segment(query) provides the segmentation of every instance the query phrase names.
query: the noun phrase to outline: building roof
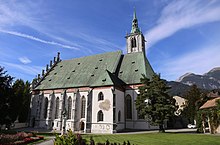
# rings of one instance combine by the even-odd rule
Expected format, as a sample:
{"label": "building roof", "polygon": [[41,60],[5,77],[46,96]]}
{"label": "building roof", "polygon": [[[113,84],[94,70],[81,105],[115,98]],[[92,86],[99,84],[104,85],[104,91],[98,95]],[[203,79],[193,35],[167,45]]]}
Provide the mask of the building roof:
{"label": "building roof", "polygon": [[209,100],[200,107],[200,109],[205,109],[215,107],[217,106],[217,103],[216,103],[218,99],[219,101],[220,97],[219,97],[211,100]]}
{"label": "building roof", "polygon": [[125,55],[122,61],[122,63],[119,72],[118,77],[122,80],[127,84],[136,84],[140,83],[140,78],[142,78],[142,74],[146,75],[147,78],[151,78],[154,73],[153,69],[152,68],[149,63],[144,54],[144,52],[137,52],[135,53],[130,53]]}
{"label": "building roof", "polygon": [[65,60],[57,63],[55,67],[51,70],[39,84],[35,89],[41,89],[39,90],[46,89],[66,88],[75,87],[82,87],[94,85],[111,85],[113,84],[106,71],[107,70],[112,73],[116,72],[117,65],[122,53],[121,51],[115,51],[117,52],[112,52],[101,54],[84,57],[72,59],[70,60]]}
{"label": "building roof", "polygon": [[66,88],[87,87],[108,86],[113,85],[118,86],[128,84],[136,84],[140,83],[140,79],[144,73],[147,77],[151,78],[153,71],[149,63],[145,57],[144,52],[139,52],[123,55],[121,51],[115,51],[117,52],[112,52],[84,57],[61,61],[59,62],[52,68],[49,71],[37,85],[34,90],[40,90],[57,89]]}

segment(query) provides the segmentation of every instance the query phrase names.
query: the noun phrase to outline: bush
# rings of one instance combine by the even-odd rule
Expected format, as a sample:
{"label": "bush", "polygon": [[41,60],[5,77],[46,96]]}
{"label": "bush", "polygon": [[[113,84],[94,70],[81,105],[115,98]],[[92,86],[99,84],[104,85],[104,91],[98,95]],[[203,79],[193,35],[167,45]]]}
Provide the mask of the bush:
{"label": "bush", "polygon": [[56,136],[54,144],[57,145],[86,145],[86,141],[82,139],[81,135],[80,134],[76,134],[76,135],[70,130],[69,129],[66,135],[58,136],[56,133]]}

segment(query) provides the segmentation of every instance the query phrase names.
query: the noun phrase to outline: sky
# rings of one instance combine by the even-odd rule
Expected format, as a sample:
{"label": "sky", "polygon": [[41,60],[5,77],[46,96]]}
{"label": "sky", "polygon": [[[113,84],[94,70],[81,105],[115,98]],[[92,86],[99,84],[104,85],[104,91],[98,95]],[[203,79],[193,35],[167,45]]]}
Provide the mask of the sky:
{"label": "sky", "polygon": [[137,15],[139,26],[146,39],[146,50],[147,58],[156,73],[160,73],[162,78],[168,80],[176,80],[184,74],[190,72],[198,74],[203,74],[215,67],[220,67],[220,0],[214,0],[143,0],[113,0],[109,1],[97,0],[37,0],[0,0],[0,66],[3,66],[7,72],[16,79],[31,80],[38,75],[59,51],[61,54],[61,59],[63,60],[120,50],[126,53],[126,42],[125,35],[131,31],[131,26],[134,8],[135,7]]}

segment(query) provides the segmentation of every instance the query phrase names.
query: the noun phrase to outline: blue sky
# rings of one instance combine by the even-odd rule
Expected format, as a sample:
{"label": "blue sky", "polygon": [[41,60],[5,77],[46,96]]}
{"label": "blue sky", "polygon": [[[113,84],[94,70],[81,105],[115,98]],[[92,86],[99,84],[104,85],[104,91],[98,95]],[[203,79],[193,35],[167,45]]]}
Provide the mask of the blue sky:
{"label": "blue sky", "polygon": [[126,43],[125,36],[127,32],[130,32],[134,6],[136,8],[139,26],[147,41],[147,46],[146,50],[147,56],[155,72],[160,73],[163,78],[169,80],[175,80],[185,73],[190,72],[202,74],[208,71],[214,67],[220,67],[220,0],[180,0],[176,1],[168,0],[157,0],[151,1],[147,0],[113,0],[109,1],[97,0],[67,0],[63,1],[57,0],[28,0],[24,1],[14,0],[2,0],[0,3],[0,65],[6,68],[9,74],[13,76],[17,79],[20,78],[31,81],[56,55],[58,51],[61,52],[61,60],[69,59],[113,51],[121,50],[126,54]]}

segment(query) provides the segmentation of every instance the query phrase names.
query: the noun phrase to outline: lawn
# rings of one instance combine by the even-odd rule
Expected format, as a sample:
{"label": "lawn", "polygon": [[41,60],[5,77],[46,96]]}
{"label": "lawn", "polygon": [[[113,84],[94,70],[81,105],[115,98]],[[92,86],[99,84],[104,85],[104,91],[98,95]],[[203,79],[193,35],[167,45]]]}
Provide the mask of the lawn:
{"label": "lawn", "polygon": [[104,143],[107,139],[112,143],[116,142],[121,144],[125,141],[129,140],[131,144],[131,145],[135,144],[133,145],[220,145],[220,136],[208,135],[201,134],[197,134],[169,133],[147,133],[145,134],[123,134],[103,135],[83,135],[82,137],[89,141],[91,136],[92,136],[95,142],[100,142]]}

